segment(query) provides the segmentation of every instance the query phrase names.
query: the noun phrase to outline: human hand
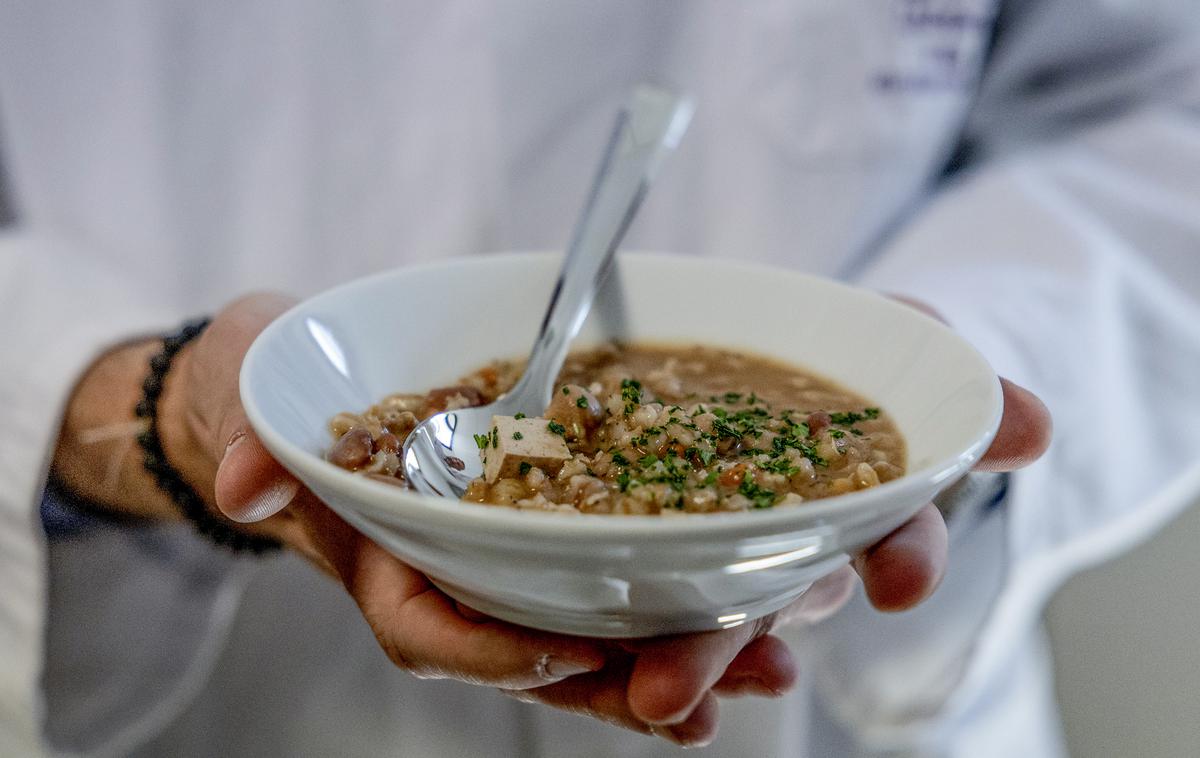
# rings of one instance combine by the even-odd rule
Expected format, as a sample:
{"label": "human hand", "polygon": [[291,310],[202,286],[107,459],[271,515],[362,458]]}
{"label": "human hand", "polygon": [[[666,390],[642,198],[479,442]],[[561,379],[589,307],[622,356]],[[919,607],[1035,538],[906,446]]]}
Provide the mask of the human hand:
{"label": "human hand", "polygon": [[[248,521],[290,503],[286,509],[246,528],[276,537],[340,580],[356,601],[382,647],[395,664],[419,677],[447,678],[496,687],[525,700],[536,701],[685,744],[704,744],[716,734],[718,696],[781,694],[793,685],[797,671],[784,643],[770,632],[783,623],[809,623],[834,612],[848,597],[856,571],[870,599],[881,611],[911,608],[929,594],[941,578],[946,556],[946,532],[939,513],[931,506],[857,558],[851,567],[818,581],[798,602],[777,614],[727,630],[617,643],[539,632],[484,616],[442,594],[423,576],[344,523],[274,461],[251,430],[239,403],[238,374],[244,353],[260,330],[291,303],[281,297],[258,295],[238,301],[218,315],[204,335],[180,354],[162,401],[160,424],[168,457],[211,503],[236,520]],[[1035,396],[1005,381],[1005,416],[998,436],[979,467],[1008,471],[1035,460],[1049,440],[1049,417]]]}

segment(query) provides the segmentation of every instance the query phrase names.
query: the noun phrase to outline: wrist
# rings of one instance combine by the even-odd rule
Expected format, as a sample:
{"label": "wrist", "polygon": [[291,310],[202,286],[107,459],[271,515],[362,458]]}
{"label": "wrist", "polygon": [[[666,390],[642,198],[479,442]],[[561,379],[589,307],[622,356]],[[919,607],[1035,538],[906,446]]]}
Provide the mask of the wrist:
{"label": "wrist", "polygon": [[194,489],[202,498],[209,510],[215,510],[214,482],[218,461],[213,461],[199,421],[191,409],[191,398],[195,396],[192,375],[196,343],[192,342],[184,346],[173,356],[170,368],[163,377],[161,394],[157,401],[157,433],[166,460],[178,473],[184,482]]}
{"label": "wrist", "polygon": [[56,480],[77,496],[102,509],[121,514],[153,519],[178,518],[177,512],[143,469],[141,451],[134,439],[142,422],[134,414],[134,408],[141,396],[140,385],[148,359],[158,350],[158,341],[146,340],[124,344],[107,351],[90,366],[76,385],[67,403],[52,463],[52,472]]}

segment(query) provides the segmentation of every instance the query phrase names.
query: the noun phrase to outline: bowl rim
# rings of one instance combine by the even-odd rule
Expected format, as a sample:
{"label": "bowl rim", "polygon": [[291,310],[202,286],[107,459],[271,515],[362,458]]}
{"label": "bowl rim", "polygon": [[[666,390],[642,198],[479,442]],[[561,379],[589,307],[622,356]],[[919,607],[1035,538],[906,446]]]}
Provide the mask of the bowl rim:
{"label": "bowl rim", "polygon": [[343,492],[373,520],[404,518],[404,523],[449,529],[482,528],[486,533],[551,537],[581,540],[655,540],[667,537],[785,533],[833,519],[839,521],[893,500],[899,510],[905,491],[945,487],[977,462],[995,437],[1003,412],[1003,396],[999,378],[981,353],[963,337],[941,321],[879,293],[825,277],[757,261],[656,252],[619,252],[619,258],[710,265],[800,279],[839,290],[844,297],[868,299],[891,308],[960,343],[989,377],[991,413],[984,428],[967,447],[894,480],[867,489],[782,508],[725,513],[645,515],[586,514],[523,510],[429,496],[348,472],[290,441],[270,424],[256,400],[252,378],[269,344],[286,325],[313,309],[377,285],[379,281],[428,270],[477,266],[484,262],[498,264],[559,259],[563,253],[514,251],[444,258],[374,273],[327,289],[294,305],[275,319],[253,340],[239,371],[240,398],[248,420],[265,447],[302,482],[309,477],[323,486]]}

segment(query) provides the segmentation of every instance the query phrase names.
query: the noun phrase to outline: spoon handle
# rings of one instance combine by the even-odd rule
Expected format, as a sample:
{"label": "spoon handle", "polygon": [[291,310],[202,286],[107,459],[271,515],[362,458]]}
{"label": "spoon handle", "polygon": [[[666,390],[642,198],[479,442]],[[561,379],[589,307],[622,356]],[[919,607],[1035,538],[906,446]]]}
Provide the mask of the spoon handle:
{"label": "spoon handle", "polygon": [[534,408],[545,408],[554,389],[553,384],[565,358],[569,344],[581,328],[595,295],[608,271],[615,251],[637,211],[650,183],[666,155],[677,146],[695,110],[691,99],[643,84],[637,88],[619,115],[590,193],[577,224],[547,311],[524,374],[509,396],[519,396]]}

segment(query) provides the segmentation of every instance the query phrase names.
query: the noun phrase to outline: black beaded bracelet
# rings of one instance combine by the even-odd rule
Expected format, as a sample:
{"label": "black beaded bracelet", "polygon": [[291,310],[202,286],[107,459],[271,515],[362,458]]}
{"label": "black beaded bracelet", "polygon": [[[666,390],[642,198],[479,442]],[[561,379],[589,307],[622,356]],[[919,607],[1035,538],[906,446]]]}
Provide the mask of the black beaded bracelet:
{"label": "black beaded bracelet", "polygon": [[154,478],[159,488],[168,494],[198,531],[217,544],[236,552],[248,552],[259,554],[280,549],[281,544],[273,539],[246,534],[238,531],[211,513],[201,496],[189,485],[168,461],[162,446],[158,428],[158,402],[162,393],[165,377],[175,356],[186,344],[200,335],[210,322],[207,318],[186,323],[177,333],[164,337],[162,350],[149,360],[149,372],[142,385],[143,395],[135,409],[135,414],[146,421],[146,428],[138,435],[137,440],[144,453],[143,466]]}

